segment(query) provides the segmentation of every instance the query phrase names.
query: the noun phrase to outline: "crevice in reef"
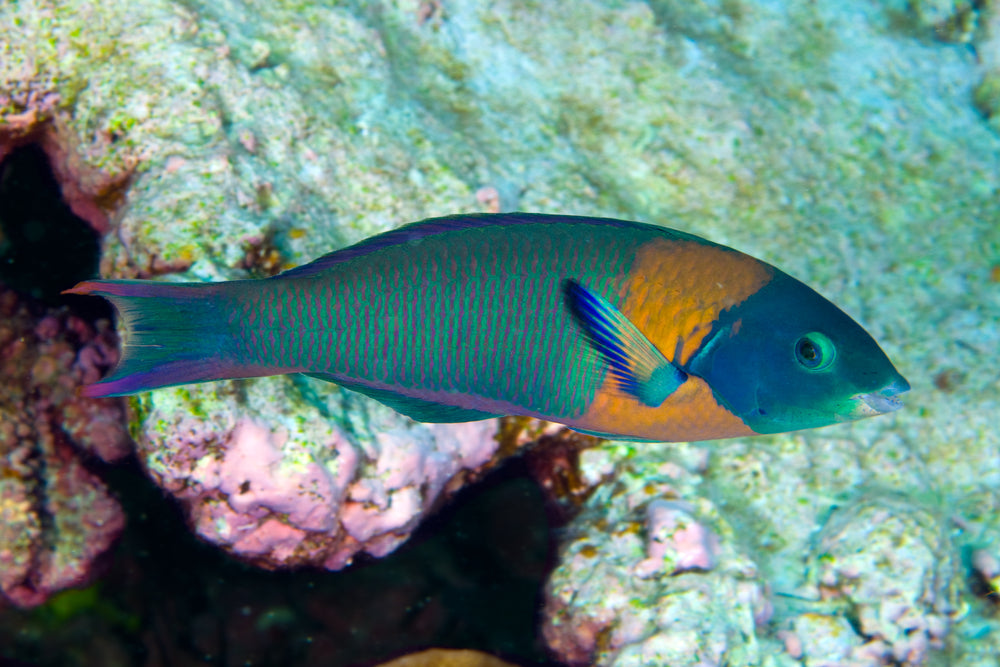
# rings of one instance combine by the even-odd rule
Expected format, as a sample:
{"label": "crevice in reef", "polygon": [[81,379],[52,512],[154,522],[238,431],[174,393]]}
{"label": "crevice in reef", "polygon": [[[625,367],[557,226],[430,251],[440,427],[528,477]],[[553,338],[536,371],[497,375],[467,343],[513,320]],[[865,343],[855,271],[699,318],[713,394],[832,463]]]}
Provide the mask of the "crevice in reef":
{"label": "crevice in reef", "polygon": [[22,294],[38,299],[51,305],[60,301],[59,293],[82,280],[97,276],[100,246],[99,236],[85,221],[76,215],[62,199],[59,185],[43,150],[36,144],[27,144],[11,151],[0,164],[0,281]]}
{"label": "crevice in reef", "polygon": [[[118,359],[110,308],[100,300],[61,295],[61,291],[98,274],[101,244],[95,215],[85,221],[74,210],[105,210],[99,201],[78,199],[84,188],[59,177],[48,156],[62,155],[65,174],[66,153],[55,147],[55,133],[48,126],[16,139],[0,134],[0,378],[0,504],[7,508],[0,542],[9,546],[0,557],[0,596],[24,607],[36,606],[57,591],[89,581],[97,571],[97,563],[122,530],[124,520],[120,507],[88,465],[85,451],[107,461],[119,460],[130,451],[122,401],[99,402],[76,395],[75,387],[97,379]],[[63,195],[77,193],[76,207]]]}

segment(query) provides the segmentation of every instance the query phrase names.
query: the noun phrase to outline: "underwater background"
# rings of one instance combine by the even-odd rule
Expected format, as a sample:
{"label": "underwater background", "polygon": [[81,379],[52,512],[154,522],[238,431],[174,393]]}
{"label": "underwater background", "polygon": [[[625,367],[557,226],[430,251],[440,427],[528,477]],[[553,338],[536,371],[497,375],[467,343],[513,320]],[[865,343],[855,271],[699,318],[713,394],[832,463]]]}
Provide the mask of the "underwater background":
{"label": "underwater background", "polygon": [[[426,647],[475,648],[517,665],[830,666],[1000,665],[1000,3],[995,0],[646,0],[399,0],[342,2],[109,0],[98,2],[7,0],[0,13],[0,665],[371,665]],[[110,310],[58,292],[91,275],[197,280],[265,277],[409,221],[456,212],[515,210],[617,217],[661,224],[721,242],[775,264],[829,297],[869,330],[913,386],[902,412],[802,433],[693,444],[608,443],[521,418],[446,426],[415,423],[360,395],[309,378],[281,377],[186,386],[116,400],[80,398],[74,389],[101,376],[118,358]]]}

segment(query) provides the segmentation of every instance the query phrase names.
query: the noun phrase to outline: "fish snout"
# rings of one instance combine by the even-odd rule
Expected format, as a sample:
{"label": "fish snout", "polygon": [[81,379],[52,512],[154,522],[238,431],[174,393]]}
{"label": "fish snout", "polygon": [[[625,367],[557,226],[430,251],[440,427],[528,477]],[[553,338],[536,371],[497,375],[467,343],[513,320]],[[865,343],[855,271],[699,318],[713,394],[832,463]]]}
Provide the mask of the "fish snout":
{"label": "fish snout", "polygon": [[870,416],[874,416],[898,410],[903,407],[902,401],[897,396],[910,390],[910,385],[902,376],[898,375],[893,381],[881,389],[875,392],[858,394],[852,397],[856,407],[852,412],[852,418],[856,419]]}

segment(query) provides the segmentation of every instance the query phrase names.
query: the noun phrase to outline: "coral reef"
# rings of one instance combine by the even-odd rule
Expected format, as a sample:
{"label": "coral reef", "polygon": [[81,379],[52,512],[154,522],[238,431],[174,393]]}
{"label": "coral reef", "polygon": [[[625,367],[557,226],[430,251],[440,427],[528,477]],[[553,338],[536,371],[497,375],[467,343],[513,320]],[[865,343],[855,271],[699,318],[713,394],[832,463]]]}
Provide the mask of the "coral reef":
{"label": "coral reef", "polygon": [[88,589],[64,591],[39,608],[21,610],[0,605],[0,664],[25,664],[40,667],[130,665],[137,660],[151,664],[296,665],[300,667],[367,667],[430,645],[475,647],[525,667],[559,667],[547,661],[535,627],[540,583],[545,577],[549,540],[542,495],[518,461],[495,471],[432,517],[404,547],[386,557],[334,573],[310,569],[277,573],[249,567],[192,535],[177,503],[164,502],[164,493],[149,480],[133,458],[107,470],[106,478],[128,514],[127,529],[111,555],[105,575]]}
{"label": "coral reef", "polygon": [[[696,493],[701,480],[696,467],[705,460],[692,450],[686,460],[674,458],[676,447],[651,445],[649,451],[614,469],[614,482],[598,488],[588,500],[561,549],[560,563],[548,582],[545,636],[558,657],[570,665],[637,665],[664,664],[686,666],[759,663],[764,653],[759,645],[772,612],[765,583],[753,561],[735,545],[733,530],[712,502]],[[582,464],[589,480],[595,484],[628,449],[620,445],[584,452]],[[677,498],[698,498],[695,502],[681,501]]]}
{"label": "coral reef", "polygon": [[[193,386],[134,399],[142,421],[148,425],[143,442],[145,463],[156,482],[185,503],[197,534],[256,564],[267,567],[314,564],[337,570],[350,562],[358,551],[381,557],[402,543],[444,491],[458,489],[460,479],[490,462],[497,448],[497,420],[453,425],[425,425],[409,422],[385,406],[355,400],[348,392],[315,387],[318,382],[289,378],[277,383],[238,383],[229,394],[210,386]],[[350,414],[350,429],[340,426],[330,415]]]}
{"label": "coral reef", "polygon": [[119,460],[131,450],[121,402],[79,398],[74,391],[79,385],[101,375],[117,358],[116,341],[107,319],[92,325],[60,308],[37,317],[40,305],[33,306],[0,284],[0,375],[4,379],[0,394],[0,596],[20,606],[35,606],[60,589],[85,583],[94,576],[95,561],[109,548],[124,527],[123,512],[99,478],[89,472],[80,457],[81,448],[107,461]]}
{"label": "coral reef", "polygon": [[[79,143],[61,123],[62,118],[55,113],[62,103],[59,93],[49,88],[54,82],[43,82],[31,76],[32,62],[24,62],[20,71],[14,73],[6,72],[2,80],[5,85],[0,88],[0,163],[18,148],[34,145],[43,150],[60,184],[61,198],[75,215],[88,222],[95,231],[102,233],[110,231],[110,218],[122,201],[136,160],[133,156],[123,157],[122,164],[114,166],[115,171],[110,173],[98,166],[89,164],[74,150]],[[11,51],[11,43],[0,43],[0,59],[6,59],[8,63],[16,63],[18,59]]]}
{"label": "coral reef", "polygon": [[928,512],[904,505],[867,500],[863,503],[835,510],[818,535],[812,559],[816,581],[824,597],[842,598],[858,626],[857,643],[867,638],[866,645],[859,648],[870,660],[917,665],[926,663],[930,647],[941,648],[952,619],[959,615],[956,564],[946,537],[942,534],[940,521]]}
{"label": "coral reef", "polygon": [[[35,2],[0,7],[0,135],[6,143],[39,141],[54,161],[64,190],[78,186],[90,201],[116,200],[127,183],[127,205],[91,224],[105,232],[104,275],[212,279],[266,275],[397,224],[433,215],[482,208],[601,214],[660,222],[718,240],[774,262],[827,295],[867,326],[914,385],[904,411],[876,420],[805,433],[691,448],[608,444],[595,449],[554,448],[550,466],[537,457],[538,477],[581,513],[569,526],[548,594],[546,633],[555,650],[572,662],[773,665],[931,663],[936,656],[957,667],[986,664],[1000,653],[1000,628],[995,611],[1000,505],[1000,396],[991,357],[1000,344],[996,267],[1000,265],[997,4],[991,1],[697,2],[381,1],[330,6],[287,2]],[[144,463],[162,487],[181,498],[199,534],[258,564],[343,566],[358,551],[382,555],[400,543],[428,509],[500,454],[495,423],[457,428],[415,425],[356,395],[308,379],[272,378],[151,392],[134,400],[133,428]],[[863,521],[876,521],[877,540],[863,540]],[[886,567],[903,552],[919,566]],[[85,174],[98,174],[106,186],[88,187]]]}

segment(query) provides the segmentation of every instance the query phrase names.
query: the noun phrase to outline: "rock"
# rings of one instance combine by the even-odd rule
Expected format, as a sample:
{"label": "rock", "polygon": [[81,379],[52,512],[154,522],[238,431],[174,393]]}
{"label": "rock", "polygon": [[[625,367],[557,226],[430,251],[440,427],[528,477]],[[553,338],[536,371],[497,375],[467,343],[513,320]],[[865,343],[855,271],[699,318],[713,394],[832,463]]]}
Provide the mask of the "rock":
{"label": "rock", "polygon": [[942,648],[950,626],[960,613],[958,602],[959,582],[952,549],[937,519],[927,511],[905,503],[879,500],[861,502],[835,511],[819,534],[813,560],[816,580],[825,596],[843,597],[856,619],[858,630],[866,640],[878,642],[878,651],[869,651],[872,666],[892,661],[902,665],[924,665],[931,648]]}
{"label": "rock", "polygon": [[108,320],[91,325],[63,309],[50,309],[40,319],[36,314],[42,306],[28,303],[0,283],[0,431],[0,597],[22,607],[36,606],[64,588],[85,585],[97,574],[96,565],[124,528],[124,514],[102,481],[83,465],[86,450],[108,461],[118,460],[130,451],[121,401],[103,401],[78,397],[74,391],[84,380],[114,364],[117,354]]}
{"label": "rock", "polygon": [[[696,493],[700,478],[676,463],[663,461],[670,445],[643,445],[644,453],[620,465],[613,482],[595,489],[578,517],[570,525],[560,553],[560,561],[547,586],[544,633],[550,648],[569,665],[642,665],[651,664],[690,665],[756,664],[762,655],[755,636],[771,615],[770,601],[756,565],[733,541],[733,531],[711,502]],[[602,450],[587,450],[583,455],[585,467],[589,458],[603,459]]]}

